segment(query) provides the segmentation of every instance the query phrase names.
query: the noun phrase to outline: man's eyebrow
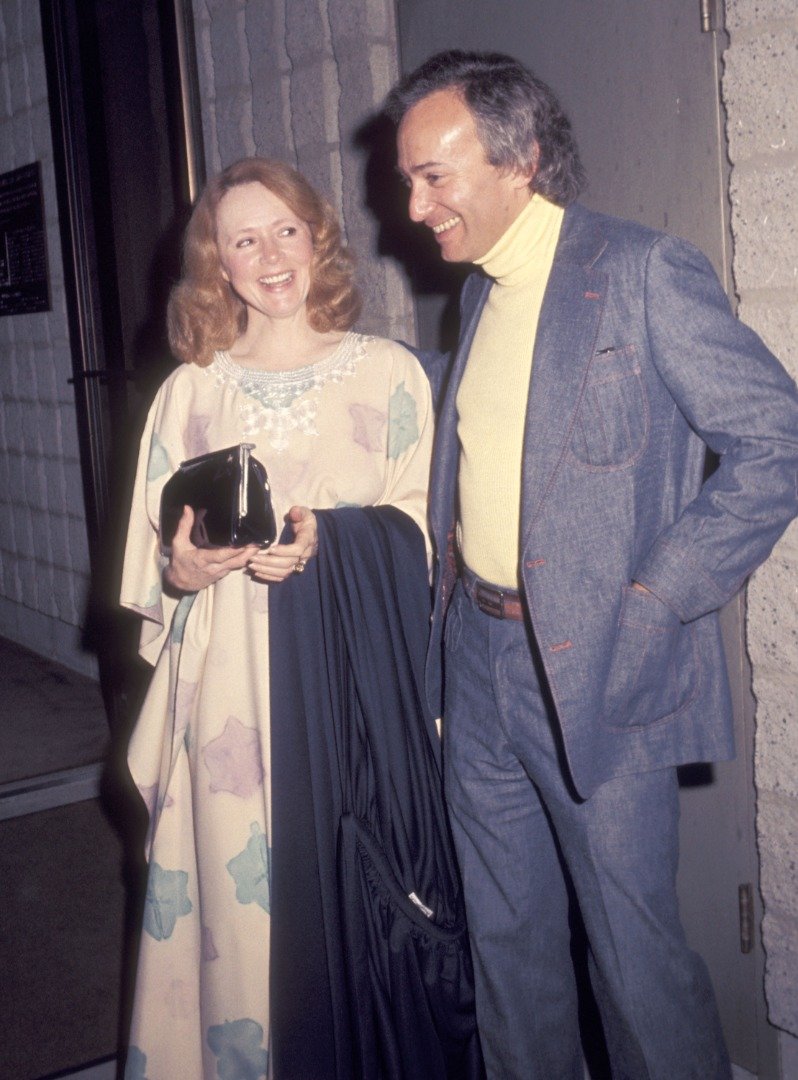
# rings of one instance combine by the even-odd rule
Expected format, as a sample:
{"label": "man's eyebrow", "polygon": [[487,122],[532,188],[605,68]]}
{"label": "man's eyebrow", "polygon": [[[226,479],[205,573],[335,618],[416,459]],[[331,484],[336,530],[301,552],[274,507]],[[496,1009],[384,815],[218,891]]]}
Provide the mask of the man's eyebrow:
{"label": "man's eyebrow", "polygon": [[405,170],[398,164],[394,167],[398,173],[403,176],[410,174],[416,174],[430,168],[441,168],[443,164],[433,160],[410,166],[409,170]]}

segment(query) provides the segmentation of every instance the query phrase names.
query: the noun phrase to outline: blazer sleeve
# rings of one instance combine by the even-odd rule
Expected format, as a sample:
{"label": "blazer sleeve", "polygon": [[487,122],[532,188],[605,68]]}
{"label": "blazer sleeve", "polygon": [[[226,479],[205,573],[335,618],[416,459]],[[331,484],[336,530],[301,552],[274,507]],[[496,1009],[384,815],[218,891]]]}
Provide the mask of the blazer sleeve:
{"label": "blazer sleeve", "polygon": [[415,356],[428,378],[432,394],[433,404],[436,413],[445,387],[446,378],[450,369],[452,358],[450,353],[434,350],[421,349],[400,339],[401,345]]}
{"label": "blazer sleeve", "polygon": [[661,533],[634,576],[687,622],[721,606],[739,589],[749,574],[763,561],[798,510],[798,396],[794,382],[754,332],[734,317],[723,289],[706,257],[686,242],[665,235],[652,244],[647,261],[645,293],[646,322],[651,356],[660,376],[690,426],[719,457],[719,465],[674,523]]}

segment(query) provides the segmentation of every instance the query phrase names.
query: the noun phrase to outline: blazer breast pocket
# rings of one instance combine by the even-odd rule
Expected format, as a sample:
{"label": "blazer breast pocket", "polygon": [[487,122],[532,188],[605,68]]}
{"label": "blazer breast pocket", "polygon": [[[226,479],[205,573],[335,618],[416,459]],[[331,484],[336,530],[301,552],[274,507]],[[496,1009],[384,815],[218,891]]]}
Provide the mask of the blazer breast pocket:
{"label": "blazer breast pocket", "polygon": [[570,457],[581,465],[600,470],[612,470],[632,466],[646,449],[649,432],[649,408],[639,360],[634,345],[601,349],[593,356],[570,447]]}
{"label": "blazer breast pocket", "polygon": [[624,591],[623,603],[605,690],[604,722],[610,727],[625,729],[638,728],[668,719],[689,705],[695,697],[699,684],[699,661],[693,626],[681,622],[676,614],[656,597],[628,586]]}

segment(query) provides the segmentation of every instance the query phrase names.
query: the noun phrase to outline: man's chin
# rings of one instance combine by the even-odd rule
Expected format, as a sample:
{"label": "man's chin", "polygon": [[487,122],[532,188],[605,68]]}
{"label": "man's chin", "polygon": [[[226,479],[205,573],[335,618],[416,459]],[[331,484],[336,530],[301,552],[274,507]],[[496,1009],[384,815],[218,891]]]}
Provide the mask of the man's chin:
{"label": "man's chin", "polygon": [[464,256],[458,244],[454,241],[444,242],[438,241],[441,258],[445,261],[450,262],[459,262],[464,261]]}

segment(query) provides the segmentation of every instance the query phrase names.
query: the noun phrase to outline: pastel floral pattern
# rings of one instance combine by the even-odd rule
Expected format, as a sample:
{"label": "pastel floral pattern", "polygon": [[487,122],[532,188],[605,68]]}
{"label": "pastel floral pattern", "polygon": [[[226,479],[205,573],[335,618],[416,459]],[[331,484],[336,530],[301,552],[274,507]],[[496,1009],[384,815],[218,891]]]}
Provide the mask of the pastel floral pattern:
{"label": "pastel floral pattern", "polygon": [[178,918],[189,914],[193,907],[187,896],[188,873],[181,870],[170,871],[163,868],[156,862],[152,862],[150,866],[144,912],[144,929],[150,936],[159,941],[170,938],[176,925]]}
{"label": "pastel floral pattern", "polygon": [[212,931],[208,926],[203,925],[201,928],[201,950],[202,960],[206,962],[210,962],[217,959],[219,954],[216,948]]}
{"label": "pastel floral pattern", "polygon": [[158,479],[168,473],[172,471],[167,450],[157,434],[153,433],[150,449],[147,471],[147,480],[151,482]]}
{"label": "pastel floral pattern", "polygon": [[160,580],[152,585],[148,597],[141,603],[135,605],[135,610],[146,618],[152,619],[156,619],[160,616],[161,608],[161,587]]}
{"label": "pastel floral pattern", "polygon": [[227,863],[227,869],[236,884],[236,897],[240,904],[257,903],[266,913],[270,911],[271,850],[268,846],[266,837],[257,822],[253,822],[250,827],[251,835],[244,849]]}
{"label": "pastel floral pattern", "polygon": [[384,411],[365,404],[354,403],[350,406],[349,410],[353,423],[353,441],[369,452],[378,452],[385,449],[385,431],[388,418]]}
{"label": "pastel floral pattern", "polygon": [[261,786],[264,775],[259,734],[255,728],[246,727],[234,716],[227,719],[223,733],[204,747],[202,755],[210,777],[210,788],[212,792],[226,791],[242,798],[248,798]]}
{"label": "pastel floral pattern", "polygon": [[390,399],[389,407],[388,452],[388,458],[397,459],[412,445],[419,440],[419,432],[416,399],[405,389],[405,383],[401,382],[397,387]]}
{"label": "pastel floral pattern", "polygon": [[209,1027],[207,1034],[208,1045],[217,1058],[217,1074],[220,1080],[257,1080],[266,1076],[268,1067],[268,1052],[263,1046],[264,1031],[262,1026],[253,1019],[244,1018]]}
{"label": "pastel floral pattern", "polygon": [[210,423],[210,417],[206,415],[196,415],[189,418],[186,431],[185,440],[188,456],[193,457],[199,456],[210,451],[207,434]]}
{"label": "pastel floral pattern", "polygon": [[174,613],[171,632],[171,639],[174,644],[181,644],[183,640],[183,635],[188,617],[194,602],[196,598],[196,594],[188,594],[181,598]]}

